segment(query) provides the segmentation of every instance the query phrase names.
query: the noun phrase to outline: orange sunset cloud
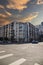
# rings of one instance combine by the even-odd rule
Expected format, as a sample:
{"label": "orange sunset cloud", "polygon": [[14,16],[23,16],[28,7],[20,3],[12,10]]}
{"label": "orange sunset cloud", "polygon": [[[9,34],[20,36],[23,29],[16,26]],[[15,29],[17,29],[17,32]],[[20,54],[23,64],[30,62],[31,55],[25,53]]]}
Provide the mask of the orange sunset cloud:
{"label": "orange sunset cloud", "polygon": [[27,8],[26,4],[31,0],[10,0],[9,3],[9,5],[7,5],[7,8],[11,8],[19,10],[24,10],[22,9]]}
{"label": "orange sunset cloud", "polygon": [[35,18],[38,16],[38,12],[35,12],[31,13],[25,17],[20,17],[22,18],[18,17],[20,18],[16,18],[16,21],[21,22],[30,22]]}

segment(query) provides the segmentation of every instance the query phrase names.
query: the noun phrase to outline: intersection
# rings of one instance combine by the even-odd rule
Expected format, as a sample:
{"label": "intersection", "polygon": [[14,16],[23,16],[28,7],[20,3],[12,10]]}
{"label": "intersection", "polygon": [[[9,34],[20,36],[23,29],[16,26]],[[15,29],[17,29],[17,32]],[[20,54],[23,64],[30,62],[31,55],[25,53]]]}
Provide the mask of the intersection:
{"label": "intersection", "polygon": [[41,42],[37,44],[28,43],[20,44],[11,44],[5,45],[7,44],[3,45],[0,45],[0,65],[43,65],[43,42]]}

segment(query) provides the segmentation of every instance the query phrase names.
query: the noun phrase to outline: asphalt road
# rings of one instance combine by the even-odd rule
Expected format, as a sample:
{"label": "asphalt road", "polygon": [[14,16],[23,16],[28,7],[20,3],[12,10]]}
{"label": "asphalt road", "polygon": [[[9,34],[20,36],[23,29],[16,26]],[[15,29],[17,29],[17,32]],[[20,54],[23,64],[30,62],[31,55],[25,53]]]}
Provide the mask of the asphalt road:
{"label": "asphalt road", "polygon": [[27,44],[13,44],[5,45],[7,44],[3,45],[0,45],[0,65],[43,65],[43,41],[42,43],[34,44],[31,43]]}

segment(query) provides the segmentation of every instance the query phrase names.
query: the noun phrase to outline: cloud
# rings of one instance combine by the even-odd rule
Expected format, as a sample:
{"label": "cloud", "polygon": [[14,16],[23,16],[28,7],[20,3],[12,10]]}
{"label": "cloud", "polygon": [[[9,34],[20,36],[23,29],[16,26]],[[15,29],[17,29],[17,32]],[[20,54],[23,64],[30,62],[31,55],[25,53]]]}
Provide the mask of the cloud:
{"label": "cloud", "polygon": [[2,5],[0,5],[0,8],[4,9],[4,6]]}
{"label": "cloud", "polygon": [[9,22],[10,24],[11,20],[11,19],[8,18],[11,16],[11,13],[6,11],[7,10],[3,10],[6,12],[0,13],[0,25],[3,25],[8,23]]}
{"label": "cloud", "polygon": [[1,17],[5,18],[10,16],[13,15],[9,12],[5,11],[5,13],[0,13],[0,17]]}
{"label": "cloud", "polygon": [[31,21],[38,16],[38,12],[34,12],[29,14],[29,13],[24,16],[23,15],[18,13],[18,14],[13,13],[15,14],[9,13],[11,12],[4,9],[3,10],[3,6],[0,6],[2,8],[3,12],[4,13],[0,13],[0,24],[2,25],[10,23],[14,21],[21,22],[27,22]]}
{"label": "cloud", "polygon": [[1,17],[4,18],[9,17],[4,14],[0,14],[0,19]]}
{"label": "cloud", "polygon": [[8,6],[7,4],[7,8],[11,8],[16,9],[20,11],[24,9],[25,8],[27,8],[27,5],[26,4],[31,0],[10,0]]}
{"label": "cloud", "polygon": [[0,25],[4,25],[10,23],[12,21],[9,17],[12,15],[10,13],[6,11],[5,13],[0,13]]}
{"label": "cloud", "polygon": [[9,4],[8,0],[0,0],[0,5],[3,5],[1,6],[5,7],[7,7],[5,6]]}
{"label": "cloud", "polygon": [[41,5],[39,4],[43,4],[43,0],[37,0],[37,3],[35,4]]}
{"label": "cloud", "polygon": [[9,12],[5,10],[5,13],[9,16],[13,15]]}
{"label": "cloud", "polygon": [[8,24],[10,20],[2,19],[0,19],[1,23],[0,21],[0,26]]}
{"label": "cloud", "polygon": [[25,17],[22,17],[15,20],[18,22],[29,22],[36,18],[38,16],[38,12],[35,12],[31,13]]}
{"label": "cloud", "polygon": [[31,21],[38,16],[37,14],[35,15],[31,15],[23,19],[24,22],[30,22]]}
{"label": "cloud", "polygon": [[39,12],[35,12],[31,13],[23,17],[24,16],[17,14],[19,15],[13,15],[9,18],[13,23],[13,21],[22,22],[30,22],[38,16]]}

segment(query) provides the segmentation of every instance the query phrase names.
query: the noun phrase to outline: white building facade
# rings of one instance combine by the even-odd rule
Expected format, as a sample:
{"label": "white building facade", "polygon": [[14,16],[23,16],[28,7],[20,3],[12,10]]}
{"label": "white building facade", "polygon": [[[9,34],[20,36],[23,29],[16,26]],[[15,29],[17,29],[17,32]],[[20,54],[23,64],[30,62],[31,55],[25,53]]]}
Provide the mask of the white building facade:
{"label": "white building facade", "polygon": [[26,40],[27,34],[26,35],[27,31],[26,24],[21,22],[14,22],[14,32],[15,36],[14,34],[14,39],[18,41],[22,42],[26,41],[24,42],[28,41]]}
{"label": "white building facade", "polygon": [[[17,22],[13,22],[9,24],[2,27],[0,27],[0,36],[4,38],[7,38],[12,41],[13,40],[17,42],[29,42],[33,40],[37,40],[38,39],[38,35],[39,31],[34,25],[28,22],[28,23]],[[3,34],[3,35],[2,36],[2,34]]]}

